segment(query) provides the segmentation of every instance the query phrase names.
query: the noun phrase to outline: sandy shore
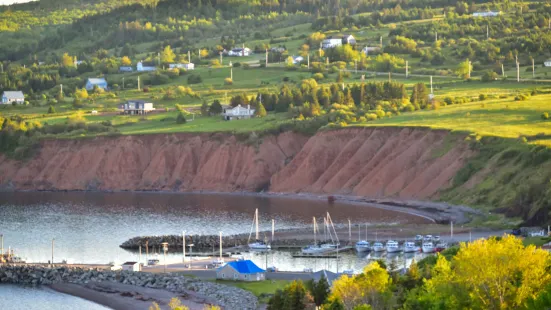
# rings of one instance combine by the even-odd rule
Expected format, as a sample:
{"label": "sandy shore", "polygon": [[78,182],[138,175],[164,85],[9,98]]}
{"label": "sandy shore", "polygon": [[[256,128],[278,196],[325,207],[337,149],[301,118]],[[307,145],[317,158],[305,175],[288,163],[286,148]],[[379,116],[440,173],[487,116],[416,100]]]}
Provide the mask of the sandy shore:
{"label": "sandy shore", "polygon": [[183,295],[179,295],[165,290],[156,289],[110,282],[103,282],[99,283],[90,283],[83,285],[68,283],[53,284],[49,286],[53,290],[88,300],[115,310],[147,310],[153,302],[157,302],[162,309],[169,309],[168,304],[171,298],[176,297],[180,299],[182,303],[191,310],[203,310],[206,304],[215,304],[214,301],[190,291]]}

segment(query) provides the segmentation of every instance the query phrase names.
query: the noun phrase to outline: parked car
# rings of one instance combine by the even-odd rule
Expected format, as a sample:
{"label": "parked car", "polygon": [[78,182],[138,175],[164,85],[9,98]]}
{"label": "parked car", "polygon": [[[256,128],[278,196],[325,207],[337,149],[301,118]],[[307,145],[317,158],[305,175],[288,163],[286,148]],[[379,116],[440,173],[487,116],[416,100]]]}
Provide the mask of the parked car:
{"label": "parked car", "polygon": [[277,272],[278,270],[275,266],[271,266],[266,269],[268,273],[269,272]]}
{"label": "parked car", "polygon": [[440,241],[440,236],[433,236],[432,241],[436,242]]}
{"label": "parked car", "polygon": [[515,236],[521,236],[522,234],[522,233],[521,229],[517,228],[516,229],[512,229],[512,230],[511,234]]}
{"label": "parked car", "polygon": [[416,235],[415,240],[416,241],[422,241],[423,240],[423,236],[421,235]]}
{"label": "parked car", "polygon": [[433,236],[431,235],[426,235],[423,240],[424,241],[428,241],[428,242],[432,241]]}

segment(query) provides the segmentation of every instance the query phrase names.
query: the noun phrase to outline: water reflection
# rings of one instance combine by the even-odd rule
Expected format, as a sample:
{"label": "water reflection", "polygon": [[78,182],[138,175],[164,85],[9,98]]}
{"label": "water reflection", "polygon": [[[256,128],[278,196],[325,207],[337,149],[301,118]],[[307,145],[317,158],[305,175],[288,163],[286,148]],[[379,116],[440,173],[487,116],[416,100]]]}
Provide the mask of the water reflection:
{"label": "water reflection", "polygon": [[4,284],[0,284],[0,308],[5,309],[45,310],[72,310],[76,309],[97,310],[105,310],[110,309],[99,305],[79,298],[64,294],[42,287],[30,287]]}
{"label": "water reflection", "polygon": [[[47,262],[51,256],[51,240],[55,238],[55,260],[67,259],[84,263],[105,263],[112,261],[137,260],[138,254],[120,249],[119,245],[129,238],[141,235],[179,234],[184,230],[189,234],[217,234],[220,230],[225,234],[248,233],[251,227],[252,216],[255,208],[260,208],[260,230],[271,230],[270,219],[275,218],[277,229],[309,227],[312,216],[322,217],[328,210],[336,223],[343,223],[352,217],[356,222],[377,224],[386,223],[427,223],[424,219],[401,213],[363,206],[299,199],[234,195],[143,193],[117,193],[73,192],[66,193],[31,192],[27,193],[0,193],[0,232],[5,238],[5,247],[13,246],[19,255],[31,262]],[[284,252],[273,257],[294,270],[299,270],[309,263],[296,263],[289,255]],[[168,256],[171,261],[181,261],[181,254],[175,253]]]}

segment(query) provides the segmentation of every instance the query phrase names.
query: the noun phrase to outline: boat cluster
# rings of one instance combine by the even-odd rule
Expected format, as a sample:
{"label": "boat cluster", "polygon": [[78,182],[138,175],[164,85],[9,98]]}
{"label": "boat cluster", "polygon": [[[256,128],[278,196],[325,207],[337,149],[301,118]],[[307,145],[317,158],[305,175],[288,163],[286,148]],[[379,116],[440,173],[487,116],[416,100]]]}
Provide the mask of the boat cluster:
{"label": "boat cluster", "polygon": [[401,246],[398,241],[393,240],[389,240],[385,243],[377,241],[372,244],[365,240],[361,240],[356,243],[356,251],[360,253],[365,252],[369,252],[371,251],[377,253],[383,252],[392,253],[398,253],[402,252],[407,253],[417,253],[415,252],[432,253],[439,252],[447,248],[447,244],[440,242],[440,237],[428,235],[426,236],[417,235],[414,241],[405,241]]}

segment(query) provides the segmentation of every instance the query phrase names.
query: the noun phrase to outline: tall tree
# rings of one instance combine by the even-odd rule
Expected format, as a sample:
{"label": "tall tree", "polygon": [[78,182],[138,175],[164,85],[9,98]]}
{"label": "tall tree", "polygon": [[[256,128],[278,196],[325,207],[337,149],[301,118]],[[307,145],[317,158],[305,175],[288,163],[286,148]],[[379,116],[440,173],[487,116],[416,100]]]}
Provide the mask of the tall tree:
{"label": "tall tree", "polygon": [[418,106],[421,109],[426,107],[428,102],[428,91],[426,85],[423,83],[418,83],[414,85],[412,93],[410,100],[411,103]]}
{"label": "tall tree", "polygon": [[471,61],[468,59],[466,59],[466,60],[460,63],[457,68],[456,73],[459,77],[466,79],[470,78],[473,67]]}
{"label": "tall tree", "polygon": [[171,45],[167,45],[161,54],[161,62],[164,63],[169,63],[174,62],[175,57],[176,57],[170,46]]}

